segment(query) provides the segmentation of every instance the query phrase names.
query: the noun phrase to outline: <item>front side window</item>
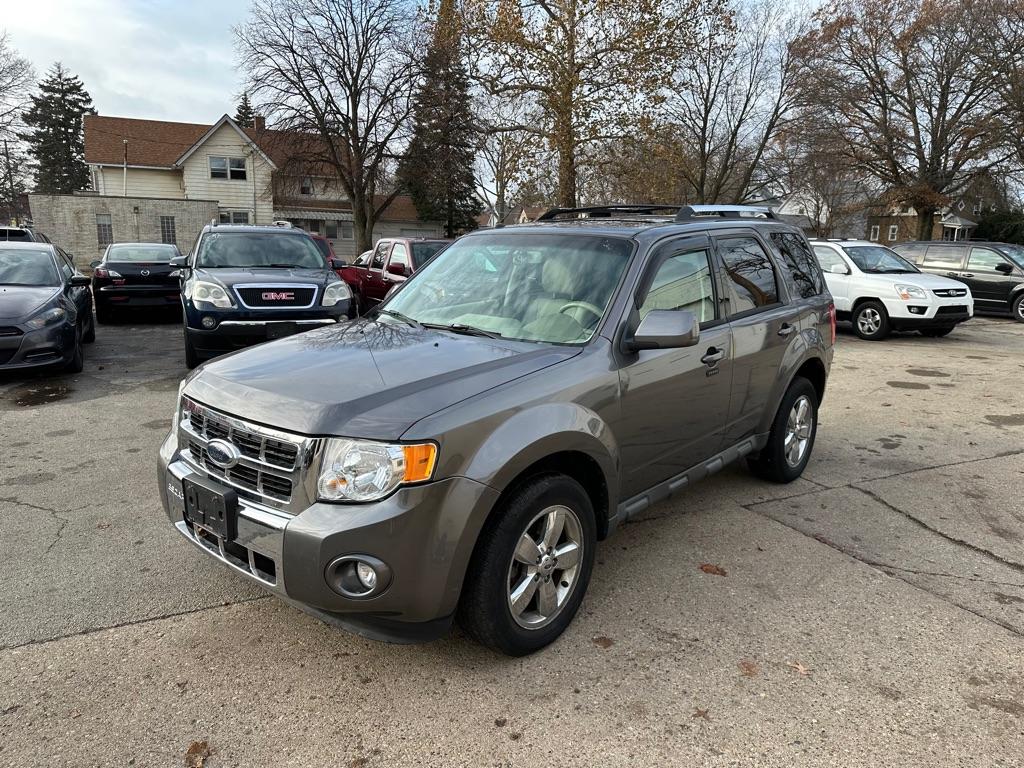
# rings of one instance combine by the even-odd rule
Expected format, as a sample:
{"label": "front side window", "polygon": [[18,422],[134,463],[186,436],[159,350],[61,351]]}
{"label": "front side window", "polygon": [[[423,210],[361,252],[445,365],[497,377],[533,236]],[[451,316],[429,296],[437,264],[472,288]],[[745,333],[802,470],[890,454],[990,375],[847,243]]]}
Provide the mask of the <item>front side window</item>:
{"label": "front side window", "polygon": [[396,243],[393,248],[390,260],[390,264],[397,264],[407,268],[409,263],[409,258],[406,246],[401,243]]}
{"label": "front side window", "polygon": [[57,286],[62,284],[51,254],[47,250],[5,249],[0,247],[0,285],[39,286]]}
{"label": "front side window", "polygon": [[804,239],[798,235],[786,232],[771,232],[770,239],[782,258],[783,273],[793,294],[802,298],[809,298],[824,293],[825,286],[817,260]]}
{"label": "front side window", "polygon": [[814,253],[823,272],[828,273],[832,273],[833,266],[841,266],[844,273],[848,273],[849,267],[840,255],[831,247],[820,245],[814,246]]}
{"label": "front side window", "polygon": [[112,221],[110,214],[96,214],[97,239],[99,247],[104,248],[113,242]]}
{"label": "front side window", "polygon": [[712,274],[707,250],[676,253],[659,266],[650,288],[639,309],[641,319],[652,310],[684,310],[692,312],[700,323],[707,323],[715,319],[716,315]]}
{"label": "front side window", "polygon": [[247,178],[246,165],[246,158],[233,157],[209,156],[210,179],[244,180]]}
{"label": "front side window", "polygon": [[779,299],[775,272],[770,260],[757,240],[752,237],[721,238],[717,243],[729,280],[729,288],[731,293],[730,314],[734,315],[777,303]]}
{"label": "front side window", "polygon": [[390,242],[381,241],[377,245],[373,253],[373,257],[370,268],[379,270],[382,269],[385,262],[388,250],[390,246]]}
{"label": "front side window", "polygon": [[958,246],[949,246],[933,245],[928,247],[923,262],[924,266],[954,270],[958,270],[962,267],[964,251]]}
{"label": "front side window", "polygon": [[312,239],[304,235],[255,232],[211,232],[201,239],[195,265],[200,268],[240,268],[263,267],[321,269],[325,266],[323,257]]}
{"label": "front side window", "polygon": [[918,269],[894,251],[884,246],[846,246],[844,250],[862,272],[869,273],[919,273]]}
{"label": "front side window", "polygon": [[155,263],[166,263],[177,254],[177,250],[173,245],[151,244],[115,244],[110,247],[105,256],[105,261],[119,263],[132,262]]}
{"label": "front side window", "polygon": [[998,264],[1008,264],[1005,258],[1000,254],[993,250],[986,248],[978,248],[976,247],[971,249],[968,264],[968,270],[980,271],[994,273],[998,271],[996,268]]}
{"label": "front side window", "polygon": [[487,234],[461,238],[431,259],[382,308],[381,317],[397,323],[403,320],[387,315],[390,310],[426,326],[450,329],[454,332],[493,334],[516,340],[564,344],[584,344],[595,334],[633,251],[632,240],[589,234]]}
{"label": "front side window", "polygon": [[176,244],[176,229],[174,216],[160,216],[160,222],[161,242],[167,244]]}

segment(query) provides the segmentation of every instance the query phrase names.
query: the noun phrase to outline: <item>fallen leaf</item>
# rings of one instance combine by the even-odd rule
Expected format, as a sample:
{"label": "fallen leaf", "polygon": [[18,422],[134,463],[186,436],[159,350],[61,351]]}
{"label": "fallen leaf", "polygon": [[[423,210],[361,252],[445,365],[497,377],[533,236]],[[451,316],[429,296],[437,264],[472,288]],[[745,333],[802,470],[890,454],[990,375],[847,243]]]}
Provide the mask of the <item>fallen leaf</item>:
{"label": "fallen leaf", "polygon": [[511,740],[516,741],[520,739],[522,735],[522,733],[518,732],[511,732],[509,735]]}
{"label": "fallen leaf", "polygon": [[185,764],[186,768],[204,768],[206,760],[212,753],[206,739],[199,741],[194,741],[185,753]]}
{"label": "fallen leaf", "polygon": [[787,666],[795,670],[799,675],[803,676],[807,676],[810,674],[811,670],[798,661],[796,662],[787,662]]}
{"label": "fallen leaf", "polygon": [[368,759],[364,757],[355,757],[349,764],[349,768],[364,768],[364,766],[368,765]]}
{"label": "fallen leaf", "polygon": [[699,718],[710,722],[709,710],[705,709],[696,708],[691,716],[693,718]]}
{"label": "fallen leaf", "polygon": [[745,677],[752,678],[757,676],[760,671],[760,667],[754,660],[748,659],[744,659],[739,662],[738,665],[740,669],[740,674]]}
{"label": "fallen leaf", "polygon": [[613,645],[614,641],[612,639],[605,636],[597,636],[592,639],[592,641],[595,645],[603,649],[606,649]]}
{"label": "fallen leaf", "polygon": [[507,718],[497,718],[494,722],[495,726],[500,728],[505,726],[507,722]]}
{"label": "fallen leaf", "polygon": [[720,576],[727,576],[726,570],[716,565],[708,563],[700,564],[700,570],[708,574]]}
{"label": "fallen leaf", "polygon": [[76,719],[81,716],[82,713],[78,710],[73,708],[70,712],[70,716],[72,719]]}

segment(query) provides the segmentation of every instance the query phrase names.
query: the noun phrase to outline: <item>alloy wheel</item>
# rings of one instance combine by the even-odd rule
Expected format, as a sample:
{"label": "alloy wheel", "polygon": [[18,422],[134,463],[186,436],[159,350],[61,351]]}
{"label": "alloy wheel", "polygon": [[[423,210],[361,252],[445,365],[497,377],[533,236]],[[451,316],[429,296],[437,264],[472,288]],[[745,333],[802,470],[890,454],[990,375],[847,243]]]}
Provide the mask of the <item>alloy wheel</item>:
{"label": "alloy wheel", "polygon": [[813,425],[813,411],[810,401],[807,396],[802,395],[794,403],[789,414],[783,448],[787,463],[792,467],[798,467],[805,456],[810,443]]}
{"label": "alloy wheel", "polygon": [[575,589],[583,557],[584,542],[581,523],[575,511],[563,505],[547,507],[533,518],[520,537],[509,566],[507,586],[508,606],[513,618],[518,625],[527,629],[538,629],[550,623],[563,609]]}
{"label": "alloy wheel", "polygon": [[866,335],[873,335],[879,331],[882,323],[882,319],[880,313],[871,306],[862,310],[858,315],[857,321],[859,330]]}

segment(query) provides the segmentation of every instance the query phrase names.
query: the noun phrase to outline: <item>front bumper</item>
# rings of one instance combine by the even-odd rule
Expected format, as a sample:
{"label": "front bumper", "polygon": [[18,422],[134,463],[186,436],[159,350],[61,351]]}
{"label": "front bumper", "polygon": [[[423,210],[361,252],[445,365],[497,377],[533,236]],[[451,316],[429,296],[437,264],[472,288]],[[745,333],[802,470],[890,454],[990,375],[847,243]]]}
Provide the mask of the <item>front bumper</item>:
{"label": "front bumper", "polygon": [[[208,357],[223,354],[287,335],[301,332],[348,319],[349,301],[343,301],[329,307],[318,307],[301,310],[273,310],[199,309],[191,302],[185,302],[185,331],[192,345],[201,356]],[[201,321],[206,317],[212,318],[216,325],[211,329],[204,328]]]}
{"label": "front bumper", "polygon": [[76,329],[73,324],[62,322],[39,329],[29,329],[24,325],[9,326],[0,321],[3,332],[0,336],[0,370],[22,370],[61,364],[69,362],[74,353]]}
{"label": "front bumper", "polygon": [[[178,453],[174,434],[167,437],[160,451],[158,478],[162,503],[171,522],[182,535],[212,557],[306,611],[361,634],[390,641],[420,641],[437,637],[448,629],[460,595],[462,582],[479,530],[498,497],[496,490],[467,478],[451,478],[403,488],[380,502],[343,505],[315,503],[294,516],[239,497],[237,537],[227,542],[185,519],[182,480],[196,471]],[[364,555],[381,560],[392,570],[391,584],[380,594],[370,598],[347,598],[328,586],[327,566],[343,555]]]}
{"label": "front bumper", "polygon": [[94,298],[97,308],[104,307],[116,308],[121,307],[153,307],[180,306],[181,300],[180,289],[176,283],[169,286],[117,286],[111,285],[94,288]]}
{"label": "front bumper", "polygon": [[962,297],[945,297],[931,296],[923,300],[913,298],[907,301],[897,301],[893,300],[885,302],[891,325],[895,330],[914,330],[948,328],[971,319],[974,311],[972,296]]}

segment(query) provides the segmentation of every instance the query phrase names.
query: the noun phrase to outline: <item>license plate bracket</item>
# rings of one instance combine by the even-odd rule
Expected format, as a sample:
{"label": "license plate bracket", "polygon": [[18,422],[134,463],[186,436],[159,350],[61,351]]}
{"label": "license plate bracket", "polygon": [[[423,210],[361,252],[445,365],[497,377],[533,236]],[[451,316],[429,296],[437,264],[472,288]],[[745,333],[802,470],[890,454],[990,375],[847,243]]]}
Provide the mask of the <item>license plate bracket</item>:
{"label": "license plate bracket", "polygon": [[277,339],[293,335],[297,332],[298,328],[294,322],[281,321],[269,323],[266,327],[267,340]]}
{"label": "license plate bracket", "polygon": [[194,523],[202,526],[226,540],[234,540],[237,536],[237,496],[236,492],[202,479],[191,479],[187,478],[182,480],[185,511],[186,517]]}

